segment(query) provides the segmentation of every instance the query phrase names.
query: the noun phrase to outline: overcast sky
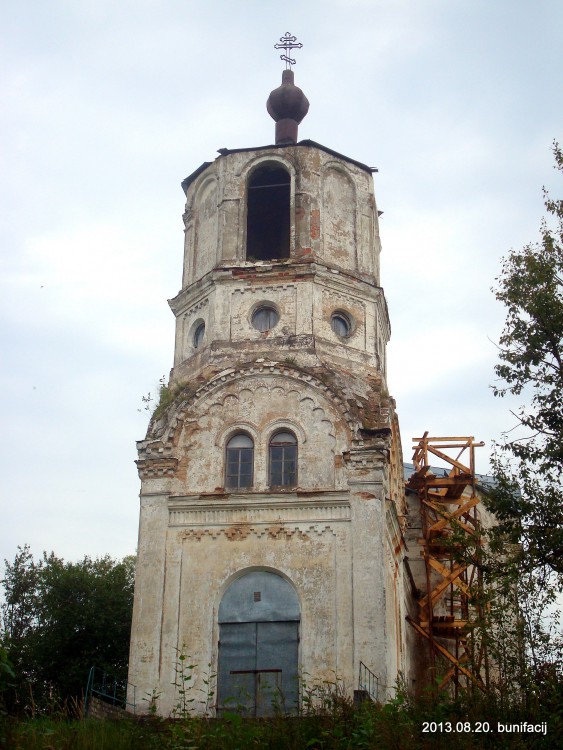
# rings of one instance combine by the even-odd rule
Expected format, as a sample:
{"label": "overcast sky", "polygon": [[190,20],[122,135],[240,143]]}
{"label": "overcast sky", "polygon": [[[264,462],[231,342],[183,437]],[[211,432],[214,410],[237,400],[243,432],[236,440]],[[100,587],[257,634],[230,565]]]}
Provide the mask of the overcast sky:
{"label": "overcast sky", "polygon": [[505,314],[490,292],[503,255],[538,238],[544,184],[561,198],[550,147],[553,139],[563,140],[563,4],[558,0],[206,0],[7,0],[0,11],[1,115],[1,390],[3,423],[0,558],[12,559],[19,544],[29,543],[37,556],[45,548],[69,560],[109,553],[117,558],[136,551],[138,503],[135,440],[143,438],[148,419],[141,400],[173,365],[174,319],[166,300],[175,296],[181,284],[183,237],[181,180],[222,148],[262,146],[273,142],[274,124],[265,111],[267,95],[280,84],[283,65],[273,45],[288,30],[305,45],[296,55],[295,77],[312,104],[298,134],[379,169],[374,179],[383,247],[382,278],[390,311],[389,386],[397,401],[405,457],[410,457],[411,438],[422,433],[472,435],[487,442],[478,455],[478,470],[486,472],[491,442],[513,423],[508,404],[493,397],[495,349]]}

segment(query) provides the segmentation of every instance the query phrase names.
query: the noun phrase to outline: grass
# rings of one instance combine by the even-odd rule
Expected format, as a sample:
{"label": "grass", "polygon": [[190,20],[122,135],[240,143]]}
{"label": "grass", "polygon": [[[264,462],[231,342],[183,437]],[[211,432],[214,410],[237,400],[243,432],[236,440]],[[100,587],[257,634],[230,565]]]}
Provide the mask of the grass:
{"label": "grass", "polygon": [[7,719],[0,723],[0,747],[5,750],[140,750],[144,747],[151,748],[156,746],[139,744],[140,728],[129,720],[111,721],[103,721],[94,719],[72,720],[65,720],[44,717],[34,719],[15,721]]}
{"label": "grass", "polygon": [[[548,720],[548,734],[496,733],[497,717],[485,706],[481,706],[475,715],[486,716],[494,730],[486,734],[464,730],[456,732],[439,731],[423,733],[423,721],[452,722],[454,727],[478,721],[468,707],[449,703],[430,709],[422,704],[415,705],[401,698],[382,706],[367,702],[356,708],[348,699],[339,697],[321,709],[304,706],[305,715],[298,717],[277,716],[270,719],[253,720],[245,719],[234,713],[219,719],[185,717],[178,720],[124,717],[118,720],[72,719],[44,717],[25,720],[0,718],[0,748],[7,750],[325,750],[485,750],[550,750],[560,747],[557,727]],[[524,717],[513,717],[513,721],[522,721]]]}
{"label": "grass", "polygon": [[[486,697],[469,693],[455,701],[448,694],[435,692],[414,701],[398,681],[396,698],[384,705],[367,701],[355,706],[335,675],[334,681],[302,685],[300,716],[287,717],[281,713],[266,719],[248,719],[235,712],[216,718],[192,716],[191,668],[188,657],[179,652],[177,678],[179,701],[173,720],[156,716],[157,696],[154,701],[154,712],[150,716],[138,717],[124,714],[115,719],[82,718],[82,702],[54,702],[31,718],[14,718],[3,713],[0,704],[0,750],[525,750],[557,750],[563,730],[562,684],[556,680],[552,690],[537,693],[535,702],[499,702],[493,693]],[[547,733],[497,732],[497,723],[518,724],[525,721],[535,724],[547,723]],[[209,679],[208,704],[213,703],[212,674]],[[477,731],[487,721],[490,732]]]}

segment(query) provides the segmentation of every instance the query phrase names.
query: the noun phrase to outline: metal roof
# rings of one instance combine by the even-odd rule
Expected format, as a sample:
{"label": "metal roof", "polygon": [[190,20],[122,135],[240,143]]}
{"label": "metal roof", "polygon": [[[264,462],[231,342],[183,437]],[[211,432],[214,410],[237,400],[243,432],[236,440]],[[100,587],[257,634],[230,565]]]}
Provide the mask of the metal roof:
{"label": "metal roof", "polygon": [[[495,485],[495,479],[491,476],[480,474],[475,474],[476,481],[479,486],[484,489],[490,488]],[[414,474],[415,470],[414,464],[407,462],[403,462],[404,477],[405,481],[408,481],[410,477]],[[432,467],[431,465],[430,470],[437,476],[448,476],[449,470],[444,467]]]}

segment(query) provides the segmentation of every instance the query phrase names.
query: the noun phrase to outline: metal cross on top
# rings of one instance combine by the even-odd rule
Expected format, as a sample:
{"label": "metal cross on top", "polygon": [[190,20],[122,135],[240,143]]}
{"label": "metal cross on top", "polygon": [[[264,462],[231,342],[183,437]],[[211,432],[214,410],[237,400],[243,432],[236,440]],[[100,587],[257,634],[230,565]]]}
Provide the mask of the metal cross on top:
{"label": "metal cross on top", "polygon": [[284,36],[280,38],[280,43],[273,45],[277,49],[284,49],[287,54],[280,55],[280,59],[286,63],[286,69],[291,69],[291,66],[296,63],[295,59],[288,56],[289,51],[293,49],[299,49],[303,47],[303,43],[296,43],[296,37],[291,35],[289,31]]}

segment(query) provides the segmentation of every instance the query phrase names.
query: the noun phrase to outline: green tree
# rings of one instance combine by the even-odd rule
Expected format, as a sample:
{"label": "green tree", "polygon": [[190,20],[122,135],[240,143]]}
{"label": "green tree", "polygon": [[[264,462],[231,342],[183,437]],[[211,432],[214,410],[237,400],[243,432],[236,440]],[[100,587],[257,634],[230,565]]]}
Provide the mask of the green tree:
{"label": "green tree", "polygon": [[[561,604],[558,595],[563,589],[563,200],[553,200],[544,189],[547,217],[542,221],[540,241],[510,253],[504,260],[494,294],[506,306],[507,316],[499,344],[499,363],[494,367],[498,380],[493,389],[496,396],[514,395],[521,398],[523,405],[515,412],[516,424],[496,450],[493,460],[494,485],[484,503],[495,515],[496,523],[489,532],[490,543],[484,551],[484,571],[489,600],[485,630],[500,705],[518,706],[529,714],[544,716],[551,726],[562,726],[563,662],[563,639],[560,629]],[[555,167],[563,172],[563,155],[558,145],[554,144]]]}
{"label": "green tree", "polygon": [[60,697],[80,696],[83,692],[90,667],[95,665],[119,677],[126,677],[134,583],[134,558],[130,557],[118,562],[107,556],[95,559],[87,557],[76,563],[66,562],[52,553],[35,562],[29,547],[19,548],[13,563],[5,562],[4,597],[2,612],[5,645],[15,673],[15,681],[20,702],[32,694],[37,702],[54,692]]}
{"label": "green tree", "polygon": [[4,601],[2,605],[2,618],[3,642],[8,652],[9,659],[18,672],[18,681],[26,680],[30,676],[27,672],[27,665],[33,665],[34,637],[38,624],[37,593],[39,585],[39,573],[40,567],[35,562],[27,544],[24,548],[18,547],[18,551],[12,564],[5,561],[5,577],[2,581],[4,589]]}
{"label": "green tree", "polygon": [[[547,217],[541,223],[541,241],[510,253],[504,260],[494,293],[497,299],[506,306],[507,316],[499,344],[499,362],[494,369],[499,380],[493,389],[496,396],[511,394],[522,397],[526,402],[515,414],[518,424],[507,436],[495,455],[493,471],[497,487],[491,492],[488,504],[499,522],[494,536],[510,559],[517,557],[522,571],[532,571],[545,583],[550,582],[560,589],[563,585],[563,200],[553,200],[544,189]],[[563,153],[556,142],[553,147],[556,169],[563,173]]]}

